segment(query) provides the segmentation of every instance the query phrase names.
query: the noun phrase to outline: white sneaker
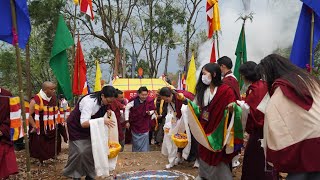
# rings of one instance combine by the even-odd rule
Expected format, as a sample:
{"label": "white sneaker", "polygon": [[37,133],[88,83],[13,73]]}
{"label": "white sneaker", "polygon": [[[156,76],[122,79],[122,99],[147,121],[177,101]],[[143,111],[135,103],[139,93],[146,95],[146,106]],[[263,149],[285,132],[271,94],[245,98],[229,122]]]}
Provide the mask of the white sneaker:
{"label": "white sneaker", "polygon": [[199,168],[199,163],[197,159],[196,160],[193,166],[195,168]]}
{"label": "white sneaker", "polygon": [[167,169],[169,169],[173,167],[175,165],[169,164],[168,164],[164,167]]}
{"label": "white sneaker", "polygon": [[235,156],[232,160],[232,167],[234,168],[240,165],[239,159],[240,157],[240,155]]}
{"label": "white sneaker", "polygon": [[183,162],[183,158],[177,157],[176,157],[174,161],[174,164],[177,165]]}

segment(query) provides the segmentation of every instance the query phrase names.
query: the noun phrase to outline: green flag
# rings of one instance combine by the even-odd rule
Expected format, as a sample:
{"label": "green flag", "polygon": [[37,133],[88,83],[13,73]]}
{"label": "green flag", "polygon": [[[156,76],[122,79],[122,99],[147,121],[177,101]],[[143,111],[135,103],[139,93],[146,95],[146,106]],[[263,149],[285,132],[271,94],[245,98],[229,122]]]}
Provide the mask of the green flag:
{"label": "green flag", "polygon": [[240,65],[241,65],[247,61],[247,57],[246,44],[245,35],[244,24],[243,24],[240,35],[238,41],[236,51],[235,53],[236,57],[236,61],[234,70],[234,74],[238,81],[241,89],[243,85],[243,81],[240,76],[239,69]]}
{"label": "green flag", "polygon": [[68,60],[66,50],[68,48],[74,44],[74,41],[70,32],[62,16],[63,15],[60,15],[54,40],[53,47],[51,52],[51,56],[49,64],[54,74],[55,75],[60,87],[63,93],[67,100],[71,100],[72,98],[72,89],[70,75],[68,65]]}

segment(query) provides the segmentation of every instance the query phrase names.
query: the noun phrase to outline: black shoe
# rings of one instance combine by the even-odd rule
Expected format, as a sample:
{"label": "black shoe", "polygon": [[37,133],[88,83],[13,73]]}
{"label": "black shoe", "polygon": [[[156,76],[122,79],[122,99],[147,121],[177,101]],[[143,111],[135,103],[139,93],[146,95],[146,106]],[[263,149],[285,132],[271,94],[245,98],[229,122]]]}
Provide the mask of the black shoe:
{"label": "black shoe", "polygon": [[85,180],[93,180],[95,179],[89,176],[87,176],[86,175]]}

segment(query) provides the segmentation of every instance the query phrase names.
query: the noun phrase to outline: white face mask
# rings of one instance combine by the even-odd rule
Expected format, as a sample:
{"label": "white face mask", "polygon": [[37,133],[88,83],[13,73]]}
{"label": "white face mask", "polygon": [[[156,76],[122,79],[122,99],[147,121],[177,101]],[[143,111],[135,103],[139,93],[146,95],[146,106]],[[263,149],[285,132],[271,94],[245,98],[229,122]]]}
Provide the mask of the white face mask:
{"label": "white face mask", "polygon": [[210,73],[209,75],[202,75],[202,82],[207,85],[210,85],[211,81],[212,81]]}

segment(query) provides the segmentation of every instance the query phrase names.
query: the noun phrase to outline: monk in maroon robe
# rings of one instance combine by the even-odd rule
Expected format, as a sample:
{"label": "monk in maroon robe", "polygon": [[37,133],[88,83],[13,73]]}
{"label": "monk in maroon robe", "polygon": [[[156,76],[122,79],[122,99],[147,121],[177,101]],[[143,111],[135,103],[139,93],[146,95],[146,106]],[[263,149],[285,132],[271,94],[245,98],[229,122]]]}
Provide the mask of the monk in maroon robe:
{"label": "monk in maroon robe", "polygon": [[[29,132],[29,141],[30,157],[38,159],[41,163],[45,160],[55,157],[55,150],[58,155],[61,151],[61,135],[63,136],[65,143],[68,140],[65,129],[61,124],[54,128],[49,128],[49,124],[45,125],[44,120],[44,107],[53,108],[54,110],[58,110],[55,92],[56,85],[51,82],[44,82],[40,91],[30,102],[30,117],[29,121],[30,125]],[[39,122],[40,126],[38,128],[36,125],[37,117],[39,117]],[[34,106],[39,105],[40,108],[38,112]],[[58,127],[58,135],[56,138],[56,129],[54,129]],[[54,145],[57,137],[57,147]],[[58,118],[54,117],[54,125],[56,120]]]}
{"label": "monk in maroon robe", "polygon": [[226,56],[220,57],[217,61],[220,67],[223,77],[223,83],[224,83],[233,89],[233,90],[235,94],[237,99],[239,100],[240,98],[240,90],[238,81],[236,78],[233,74],[231,70],[233,66],[232,62],[230,58]]}
{"label": "monk in maroon robe", "polygon": [[[264,152],[263,148],[261,146],[260,139],[263,139],[264,114],[257,109],[257,107],[260,103],[268,91],[267,83],[261,80],[260,81],[260,77],[255,71],[257,64],[251,61],[249,61],[240,66],[239,71],[243,78],[245,83],[250,85],[246,93],[245,103],[249,106],[249,112],[248,116],[245,130],[250,136],[247,144],[245,150],[243,162],[242,173],[241,180],[252,180],[256,179],[267,180],[277,179],[277,173],[274,171],[266,163]],[[268,170],[264,169],[268,166]]]}
{"label": "monk in maroon robe", "polygon": [[16,160],[15,152],[14,151],[13,142],[11,141],[10,132],[10,108],[9,99],[12,95],[10,92],[2,88],[0,88],[0,179],[5,179],[9,177],[9,175],[13,174],[18,173],[18,168]]}

